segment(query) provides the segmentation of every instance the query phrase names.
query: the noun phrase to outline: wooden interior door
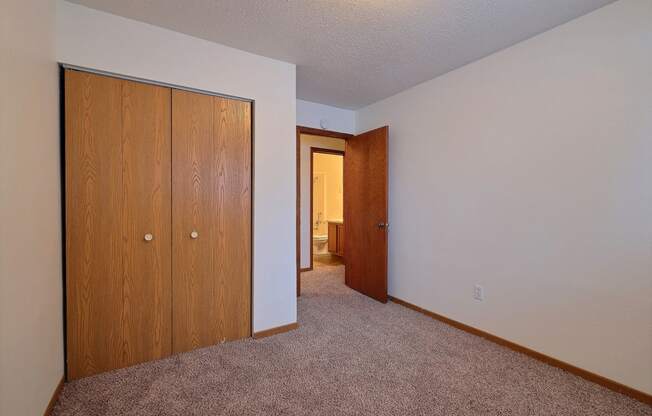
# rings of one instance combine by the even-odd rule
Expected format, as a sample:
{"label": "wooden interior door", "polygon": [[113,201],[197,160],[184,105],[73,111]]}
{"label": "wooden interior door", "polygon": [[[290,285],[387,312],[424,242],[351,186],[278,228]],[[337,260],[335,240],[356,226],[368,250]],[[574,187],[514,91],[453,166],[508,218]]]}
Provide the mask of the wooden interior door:
{"label": "wooden interior door", "polygon": [[382,302],[387,302],[387,254],[388,180],[388,127],[386,126],[347,139],[344,161],[344,223],[346,230],[344,237],[346,254],[345,283],[353,289]]}
{"label": "wooden interior door", "polygon": [[[65,190],[66,220],[67,378],[74,379],[166,356],[171,352],[170,251],[170,156],[170,89],[77,71],[65,70]],[[144,239],[146,232],[154,236],[149,242]]]}
{"label": "wooden interior door", "polygon": [[187,91],[173,90],[172,96],[173,190],[172,214],[173,244],[173,352],[181,352],[251,335],[251,108],[248,102],[211,96]]}

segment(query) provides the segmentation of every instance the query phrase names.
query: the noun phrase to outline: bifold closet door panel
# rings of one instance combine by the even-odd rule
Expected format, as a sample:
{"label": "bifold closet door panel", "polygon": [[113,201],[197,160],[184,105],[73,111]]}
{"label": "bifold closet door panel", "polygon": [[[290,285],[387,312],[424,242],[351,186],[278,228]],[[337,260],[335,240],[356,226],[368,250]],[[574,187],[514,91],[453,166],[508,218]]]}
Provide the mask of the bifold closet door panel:
{"label": "bifold closet door panel", "polygon": [[122,81],[76,71],[65,71],[65,168],[66,186],[67,352],[68,378],[73,379],[120,367],[122,362],[123,327],[121,318],[123,309],[122,260],[122,225],[121,220],[123,195],[121,137],[122,115]]}
{"label": "bifold closet door panel", "polygon": [[67,351],[68,379],[74,379],[163,357],[171,353],[171,195],[171,142],[170,89],[76,71],[65,70],[65,99],[66,139],[65,148],[66,200],[66,241]]}
{"label": "bifold closet door panel", "polygon": [[122,217],[123,257],[123,365],[126,366],[171,355],[172,334],[171,329],[171,180],[171,89],[162,87],[123,80],[122,127],[122,144],[123,212]]}
{"label": "bifold closet door panel", "polygon": [[221,308],[225,318],[223,338],[228,341],[251,336],[251,178],[251,104],[248,102],[218,97],[214,97],[214,136],[216,141],[214,150],[218,165],[217,188],[218,195],[217,202],[218,224],[216,245],[219,258],[217,264],[219,273],[223,275],[225,290],[225,298]]}
{"label": "bifold closet door panel", "polygon": [[[214,298],[221,296],[221,285],[214,271],[216,253],[213,253],[211,232],[215,228],[211,208],[216,205],[212,200],[216,195],[212,192],[213,160],[209,150],[211,146],[213,115],[211,109],[212,97],[173,89],[172,96],[173,197],[172,201],[173,217],[172,224],[174,261],[173,267],[173,352],[181,352],[216,343],[223,323]],[[198,238],[192,239],[191,234],[194,230]]]}
{"label": "bifold closet door panel", "polygon": [[180,352],[215,344],[224,341],[250,336],[251,262],[251,119],[249,103],[178,90],[172,90],[173,208],[173,352]]}

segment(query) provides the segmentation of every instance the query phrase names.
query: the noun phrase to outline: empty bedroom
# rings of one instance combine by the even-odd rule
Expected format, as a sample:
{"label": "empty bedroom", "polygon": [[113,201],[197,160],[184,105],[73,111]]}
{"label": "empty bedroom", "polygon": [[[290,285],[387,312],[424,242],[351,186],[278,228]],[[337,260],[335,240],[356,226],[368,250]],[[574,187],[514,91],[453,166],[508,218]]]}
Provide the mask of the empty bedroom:
{"label": "empty bedroom", "polygon": [[183,0],[6,0],[2,8],[2,93],[0,109],[0,416],[427,415],[585,415],[652,416],[652,0]]}

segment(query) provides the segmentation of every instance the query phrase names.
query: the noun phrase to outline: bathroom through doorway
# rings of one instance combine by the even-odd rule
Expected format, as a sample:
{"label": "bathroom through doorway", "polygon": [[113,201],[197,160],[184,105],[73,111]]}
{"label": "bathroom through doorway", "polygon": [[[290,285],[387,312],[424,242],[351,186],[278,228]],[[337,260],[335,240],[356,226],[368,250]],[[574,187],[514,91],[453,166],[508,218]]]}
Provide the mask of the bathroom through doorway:
{"label": "bathroom through doorway", "polygon": [[344,264],[344,237],[345,227],[343,217],[343,165],[344,151],[315,147],[311,147],[310,168],[311,166],[310,201],[311,205],[310,209],[311,215],[310,239],[312,243],[310,247],[311,268]]}
{"label": "bathroom through doorway", "polygon": [[297,190],[296,209],[296,278],[297,296],[301,295],[301,273],[307,278],[315,275],[309,272],[318,267],[344,267],[344,284],[350,288],[381,302],[387,302],[387,235],[389,226],[388,219],[388,147],[389,127],[385,126],[356,135],[306,127],[297,126],[296,133]]}

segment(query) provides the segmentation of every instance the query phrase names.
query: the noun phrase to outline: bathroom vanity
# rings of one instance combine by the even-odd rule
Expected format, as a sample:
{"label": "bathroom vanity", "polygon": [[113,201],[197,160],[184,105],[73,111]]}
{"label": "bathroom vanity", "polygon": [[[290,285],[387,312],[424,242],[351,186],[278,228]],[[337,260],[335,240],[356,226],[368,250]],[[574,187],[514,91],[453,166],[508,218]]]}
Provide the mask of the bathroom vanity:
{"label": "bathroom vanity", "polygon": [[328,251],[333,254],[343,257],[344,255],[344,225],[343,221],[339,220],[328,220]]}

